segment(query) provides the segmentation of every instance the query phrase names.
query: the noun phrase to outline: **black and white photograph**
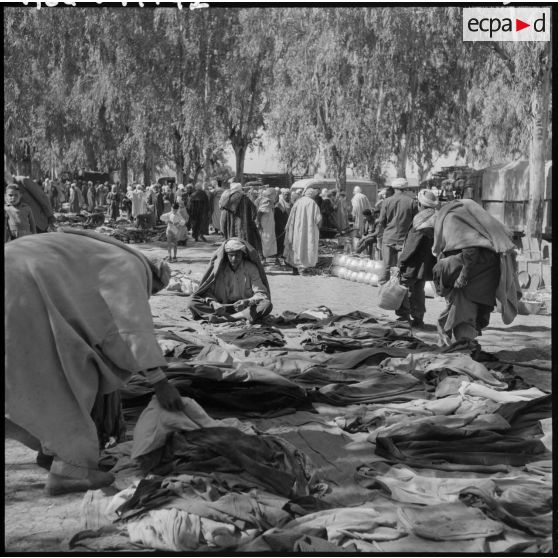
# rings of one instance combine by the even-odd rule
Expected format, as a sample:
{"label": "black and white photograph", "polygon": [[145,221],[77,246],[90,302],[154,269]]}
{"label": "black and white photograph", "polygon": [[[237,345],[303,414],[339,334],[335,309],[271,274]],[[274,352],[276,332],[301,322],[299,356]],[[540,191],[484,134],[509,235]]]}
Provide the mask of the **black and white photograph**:
{"label": "black and white photograph", "polygon": [[2,2],[4,49],[4,294],[5,412],[4,555],[218,553],[222,555],[445,554],[490,555],[554,554],[552,366],[552,75],[554,9],[551,3],[227,3],[223,2]]}

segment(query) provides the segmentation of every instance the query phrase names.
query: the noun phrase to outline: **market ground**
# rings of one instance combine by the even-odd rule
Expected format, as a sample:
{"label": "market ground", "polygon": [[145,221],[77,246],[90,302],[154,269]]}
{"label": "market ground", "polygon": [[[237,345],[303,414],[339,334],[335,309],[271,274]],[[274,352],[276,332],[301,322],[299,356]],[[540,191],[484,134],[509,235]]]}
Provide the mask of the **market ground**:
{"label": "market ground", "polygon": [[[35,464],[35,453],[15,441],[5,440],[5,552],[54,552],[67,550],[68,539],[81,529],[80,514],[82,495],[68,495],[54,498],[45,496],[43,491],[46,473]],[[503,324],[499,315],[494,313],[491,318],[491,323],[480,339],[483,349],[497,355],[500,359],[515,363],[515,371],[528,382],[546,391],[551,391],[551,316],[519,316],[509,327]],[[275,315],[287,310],[299,311],[322,305],[329,307],[335,313],[342,313],[357,309],[381,317],[391,318],[394,314],[377,308],[378,288],[350,282],[335,277],[321,276],[294,276],[288,273],[270,273],[269,278]],[[178,262],[170,265],[174,270],[200,278],[215,247],[211,244],[219,239],[211,235],[206,243],[194,243],[190,241],[188,247],[179,247]],[[154,316],[183,315],[186,298],[164,292],[150,299]],[[429,326],[427,331],[413,332],[427,342],[435,342],[436,338],[434,323],[445,305],[442,299],[427,299],[425,321]],[[135,245],[146,254],[162,257],[166,255],[164,242]]]}

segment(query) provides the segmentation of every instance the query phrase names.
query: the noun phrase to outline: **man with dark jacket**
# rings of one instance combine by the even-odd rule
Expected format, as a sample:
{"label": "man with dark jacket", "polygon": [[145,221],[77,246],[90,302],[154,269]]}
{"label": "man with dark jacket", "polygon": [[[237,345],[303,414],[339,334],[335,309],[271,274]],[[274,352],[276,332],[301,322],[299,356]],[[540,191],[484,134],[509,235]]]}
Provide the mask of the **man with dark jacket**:
{"label": "man with dark jacket", "polygon": [[380,226],[383,230],[382,241],[382,258],[385,268],[383,275],[378,283],[382,284],[388,281],[390,277],[390,268],[398,265],[398,256],[402,249],[405,238],[410,227],[416,210],[416,201],[404,192],[408,186],[407,180],[403,178],[398,178],[393,181],[391,186],[395,191],[394,195],[388,198],[383,202],[379,220]]}
{"label": "man with dark jacket", "polygon": [[419,211],[414,217],[399,258],[400,282],[409,289],[396,313],[399,317],[397,321],[409,321],[412,317],[411,326],[418,328],[424,327],[425,301],[425,282],[433,279],[433,268],[436,263],[436,259],[432,252],[435,218],[435,209],[438,204],[437,196],[430,190],[424,189],[418,193],[418,205]]}

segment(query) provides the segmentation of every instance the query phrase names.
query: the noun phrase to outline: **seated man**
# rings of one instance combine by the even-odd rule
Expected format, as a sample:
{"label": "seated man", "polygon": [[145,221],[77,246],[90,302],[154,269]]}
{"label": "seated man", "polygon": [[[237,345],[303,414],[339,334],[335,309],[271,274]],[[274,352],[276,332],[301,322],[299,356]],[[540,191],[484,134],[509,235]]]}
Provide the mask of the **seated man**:
{"label": "seated man", "polygon": [[269,284],[257,252],[250,244],[237,238],[231,238],[223,243],[213,256],[199,288],[192,296],[189,307],[194,319],[204,319],[212,323],[217,323],[245,319],[252,323],[259,321],[269,314],[272,309]]}

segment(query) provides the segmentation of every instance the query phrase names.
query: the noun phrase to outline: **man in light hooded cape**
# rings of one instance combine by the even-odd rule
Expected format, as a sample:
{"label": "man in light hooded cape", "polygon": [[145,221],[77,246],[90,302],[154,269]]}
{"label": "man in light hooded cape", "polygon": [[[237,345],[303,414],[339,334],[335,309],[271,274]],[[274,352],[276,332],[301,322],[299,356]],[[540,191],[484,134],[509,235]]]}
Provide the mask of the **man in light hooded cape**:
{"label": "man in light hooded cape", "polygon": [[284,258],[287,264],[293,267],[293,274],[304,273],[307,269],[315,267],[318,261],[319,239],[319,229],[322,218],[320,210],[315,200],[319,193],[318,189],[310,188],[304,192],[303,197],[296,201],[292,207],[286,227],[285,239]]}
{"label": "man in light hooded cape", "polygon": [[277,195],[274,188],[267,187],[260,195],[256,202],[257,212],[257,222],[260,233],[262,244],[262,252],[264,260],[272,257],[277,256],[277,243],[275,229],[275,207]]}
{"label": "man in light hooded cape", "polygon": [[362,237],[365,225],[365,219],[362,212],[367,209],[372,209],[370,202],[364,193],[363,195],[360,187],[356,186],[353,191],[353,196],[351,201],[352,205],[352,213],[354,220],[354,228],[357,229],[357,236]]}

